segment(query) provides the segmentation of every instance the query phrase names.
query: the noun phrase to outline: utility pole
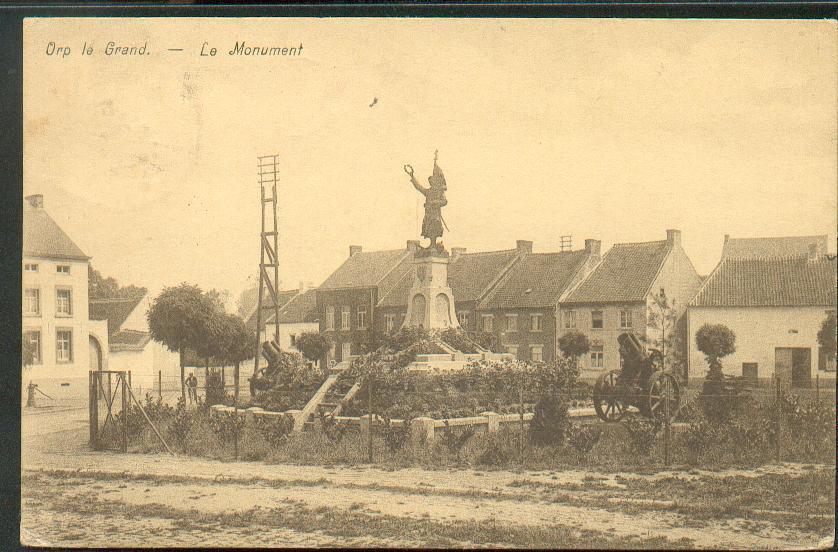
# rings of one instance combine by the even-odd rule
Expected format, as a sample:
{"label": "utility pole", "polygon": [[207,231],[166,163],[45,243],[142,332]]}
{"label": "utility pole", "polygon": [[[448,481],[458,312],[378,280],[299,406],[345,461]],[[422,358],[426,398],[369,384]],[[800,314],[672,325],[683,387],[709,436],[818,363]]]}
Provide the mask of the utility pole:
{"label": "utility pole", "polygon": [[[279,272],[278,253],[278,222],[277,213],[278,155],[269,155],[257,157],[258,173],[260,186],[261,202],[260,260],[259,271],[259,288],[256,317],[256,352],[254,362],[254,376],[258,373],[261,350],[261,341],[260,332],[266,325],[267,316],[263,319],[263,310],[273,309],[274,313],[274,339],[278,350],[280,346],[279,331],[279,313],[280,307],[278,299]],[[266,289],[273,303],[269,305],[264,305]]]}

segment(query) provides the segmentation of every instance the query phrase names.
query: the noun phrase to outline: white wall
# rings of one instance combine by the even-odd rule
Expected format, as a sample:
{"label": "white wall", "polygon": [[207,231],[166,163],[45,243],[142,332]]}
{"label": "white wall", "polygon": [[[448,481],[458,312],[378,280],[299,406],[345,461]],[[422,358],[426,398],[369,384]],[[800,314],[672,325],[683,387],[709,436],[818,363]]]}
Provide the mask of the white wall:
{"label": "white wall", "polygon": [[[690,307],[688,311],[689,321],[689,378],[700,378],[706,375],[707,363],[703,353],[697,350],[695,342],[695,333],[704,324],[722,324],[730,328],[736,336],[736,352],[722,359],[724,374],[742,376],[742,363],[755,361],[758,365],[758,377],[771,378],[774,372],[775,348],[780,347],[811,348],[812,378],[818,373],[818,349],[817,334],[826,316],[827,307],[766,307],[726,308]],[[835,378],[835,372],[819,372],[820,378]]]}
{"label": "white wall", "polygon": [[[289,324],[281,323],[279,328],[280,332],[280,349],[285,350],[299,352],[296,348],[291,345],[291,335],[299,336],[303,332],[319,332],[319,323],[295,323]],[[266,324],[266,328],[262,334],[262,342],[270,339],[274,339],[275,324]]]}
{"label": "white wall", "polygon": [[[25,381],[32,380],[37,382],[43,379],[82,379],[86,382],[90,363],[89,338],[92,334],[98,341],[102,349],[103,367],[107,367],[108,347],[108,337],[105,321],[89,321],[88,300],[88,263],[84,261],[59,260],[24,257],[23,264],[34,263],[38,265],[38,272],[22,271],[22,288],[35,288],[40,289],[40,313],[36,315],[22,315],[22,331],[39,330],[41,334],[41,356],[40,363],[28,368],[23,376]],[[58,363],[56,356],[56,333],[58,329],[67,329],[72,331],[72,361]],[[55,308],[56,300],[56,292],[57,288],[69,288],[72,292],[72,316],[56,316]],[[58,265],[70,265],[70,274],[61,274],[56,271]]]}

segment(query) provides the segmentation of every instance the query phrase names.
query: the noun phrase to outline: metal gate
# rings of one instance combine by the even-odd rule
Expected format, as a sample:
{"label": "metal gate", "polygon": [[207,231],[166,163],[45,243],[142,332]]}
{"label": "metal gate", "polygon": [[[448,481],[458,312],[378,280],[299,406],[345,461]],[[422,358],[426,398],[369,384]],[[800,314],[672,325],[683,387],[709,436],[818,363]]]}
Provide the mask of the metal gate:
{"label": "metal gate", "polygon": [[130,372],[97,370],[89,372],[89,397],[90,445],[93,450],[119,450],[127,453],[128,441],[128,418],[127,413],[130,406],[129,390],[130,384]]}

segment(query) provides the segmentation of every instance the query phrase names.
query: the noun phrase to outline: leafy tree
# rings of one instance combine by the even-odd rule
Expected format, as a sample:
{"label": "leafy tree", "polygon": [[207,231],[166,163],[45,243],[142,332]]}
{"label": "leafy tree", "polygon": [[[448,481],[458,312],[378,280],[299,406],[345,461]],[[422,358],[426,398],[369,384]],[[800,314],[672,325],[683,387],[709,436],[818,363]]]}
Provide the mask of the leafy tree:
{"label": "leafy tree", "polygon": [[728,327],[720,324],[705,324],[700,327],[696,333],[696,345],[699,351],[705,354],[709,367],[709,372],[718,371],[721,375],[721,359],[731,354],[736,351],[735,342],[736,336]]}
{"label": "leafy tree", "polygon": [[676,373],[681,374],[686,365],[686,341],[685,337],[686,327],[686,318],[678,320],[675,302],[669,300],[662,288],[659,293],[651,295],[652,302],[647,309],[646,325],[653,330],[646,333],[642,339],[644,344],[661,352],[664,364],[664,369],[669,369]]}
{"label": "leafy tree", "polygon": [[835,357],[838,348],[838,344],[836,341],[836,333],[838,329],[836,326],[836,314],[833,312],[828,314],[827,318],[823,322],[821,327],[817,335],[819,345],[823,353],[829,357]]}
{"label": "leafy tree", "polygon": [[100,272],[96,270],[89,263],[88,268],[88,277],[89,297],[91,300],[98,299],[114,299],[135,297],[144,295],[148,292],[146,288],[132,285],[121,287],[114,277],[103,277]]}
{"label": "leafy tree", "polygon": [[186,348],[192,349],[201,354],[207,353],[209,349],[206,336],[208,321],[216,316],[217,310],[211,300],[195,285],[184,283],[178,286],[165,288],[153,301],[147,315],[149,329],[152,339],[161,343],[169,349],[180,354],[181,383],[183,397],[185,397],[184,369]]}
{"label": "leafy tree", "polygon": [[561,336],[558,341],[559,348],[564,356],[573,360],[574,363],[578,363],[578,359],[589,352],[590,348],[590,342],[586,335],[580,332],[574,330],[566,333]]}
{"label": "leafy tree", "polygon": [[241,292],[238,297],[236,304],[237,314],[243,319],[247,319],[250,315],[257,305],[259,289],[257,283]]}
{"label": "leafy tree", "polygon": [[331,346],[331,342],[328,337],[315,331],[304,332],[297,336],[295,346],[302,354],[306,359],[317,362],[324,358],[326,354],[330,351]]}

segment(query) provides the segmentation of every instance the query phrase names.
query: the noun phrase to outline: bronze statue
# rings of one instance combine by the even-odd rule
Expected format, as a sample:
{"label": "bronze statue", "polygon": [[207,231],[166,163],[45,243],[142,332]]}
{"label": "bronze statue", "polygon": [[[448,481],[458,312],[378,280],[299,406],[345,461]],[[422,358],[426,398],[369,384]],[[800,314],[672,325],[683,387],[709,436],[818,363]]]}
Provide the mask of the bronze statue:
{"label": "bronze statue", "polygon": [[415,176],[411,165],[405,165],[404,170],[409,175],[414,188],[425,196],[426,200],[424,206],[425,212],[422,225],[421,235],[430,240],[428,250],[444,251],[441,243],[437,244],[437,239],[443,235],[443,229],[448,229],[441,213],[441,208],[448,204],[444,193],[447,189],[445,179],[442,171],[437,164],[437,153],[435,151],[433,173],[428,179],[430,187],[426,188],[420,185]]}

